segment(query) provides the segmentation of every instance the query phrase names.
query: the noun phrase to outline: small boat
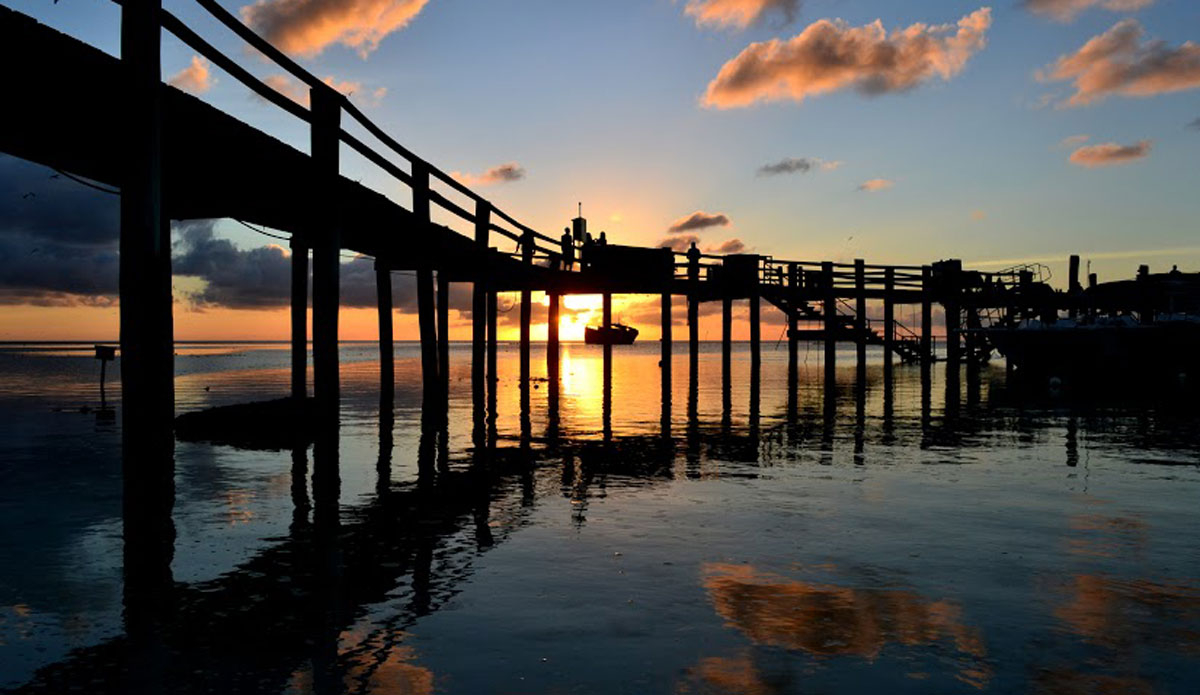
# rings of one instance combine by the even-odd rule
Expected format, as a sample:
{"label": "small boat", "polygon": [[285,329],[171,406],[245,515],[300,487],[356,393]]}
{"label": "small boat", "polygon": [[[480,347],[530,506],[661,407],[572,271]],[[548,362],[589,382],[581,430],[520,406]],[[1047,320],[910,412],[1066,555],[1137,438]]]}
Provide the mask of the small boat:
{"label": "small boat", "polygon": [[632,345],[640,331],[635,328],[617,323],[604,327],[585,326],[585,344],[602,345]]}

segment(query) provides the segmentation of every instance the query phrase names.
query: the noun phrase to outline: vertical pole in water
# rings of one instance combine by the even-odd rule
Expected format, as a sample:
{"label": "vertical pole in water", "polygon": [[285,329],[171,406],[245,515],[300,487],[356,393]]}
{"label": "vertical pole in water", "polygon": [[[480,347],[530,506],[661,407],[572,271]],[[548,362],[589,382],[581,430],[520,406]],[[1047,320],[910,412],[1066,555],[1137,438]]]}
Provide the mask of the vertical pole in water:
{"label": "vertical pole in water", "polygon": [[689,333],[689,355],[690,379],[698,379],[698,352],[699,330],[698,319],[699,299],[699,278],[700,268],[699,264],[700,254],[694,245],[688,252],[688,319]]}
{"label": "vertical pole in water", "polygon": [[932,277],[932,268],[928,266],[922,266],[922,296],[921,321],[922,325],[921,342],[921,358],[924,365],[932,363],[934,358],[932,328],[932,302],[933,298]]}
{"label": "vertical pole in water", "polygon": [[546,347],[547,377],[552,385],[556,383],[559,375],[560,349],[559,332],[561,297],[556,291],[548,294],[549,301],[547,325],[547,343]]}
{"label": "vertical pole in water", "polygon": [[798,308],[800,303],[799,276],[799,268],[797,264],[791,262],[788,267],[788,291],[786,304],[789,308],[788,315],[788,359],[789,393],[795,389],[798,381]]}
{"label": "vertical pole in water", "polygon": [[1069,256],[1069,284],[1068,288],[1069,316],[1073,319],[1077,318],[1078,312],[1079,295],[1082,290],[1082,286],[1079,279],[1080,267],[1080,257],[1073,254]]}
{"label": "vertical pole in water", "polygon": [[957,380],[960,363],[960,352],[961,292],[959,272],[962,266],[955,261],[947,261],[944,272],[948,277],[944,278],[945,297],[943,304],[945,315],[947,372]]}
{"label": "vertical pole in water", "polygon": [[884,372],[885,388],[890,388],[893,372],[895,329],[894,311],[895,301],[894,293],[895,287],[895,269],[889,266],[885,271],[884,324]]}
{"label": "vertical pole in water", "polygon": [[319,199],[331,201],[325,207],[312,238],[313,248],[313,342],[314,392],[322,417],[337,419],[339,398],[338,314],[339,308],[340,234],[335,195],[330,188],[337,183],[341,95],[331,88],[323,86],[310,90],[312,122],[311,157],[317,173]]}
{"label": "vertical pole in water", "polygon": [[756,275],[749,298],[749,313],[751,352],[751,389],[757,388],[760,376],[761,368],[761,313],[760,290],[758,286],[758,279]]}
{"label": "vertical pole in water", "polygon": [[[732,299],[727,295],[722,298],[722,392],[728,397],[731,385],[731,344],[732,322]],[[729,404],[725,404],[726,410]]]}
{"label": "vertical pole in water", "polygon": [[475,239],[478,258],[473,285],[472,306],[472,396],[475,409],[482,412],[485,395],[485,360],[487,297],[486,280],[491,207],[487,201],[480,200],[476,202],[475,223]]}
{"label": "vertical pole in water", "polygon": [[672,296],[669,289],[662,293],[660,310],[661,314],[661,346],[660,366],[661,380],[661,393],[663,417],[663,422],[668,428],[670,423],[672,372]]}
{"label": "vertical pole in water", "polygon": [[[432,270],[427,261],[422,261],[417,271],[418,324],[421,347],[423,405],[426,410],[433,405],[439,389],[434,280]],[[420,160],[414,160],[411,173],[412,205],[418,234],[425,234],[431,222],[429,174],[428,164]]]}
{"label": "vertical pole in water", "polygon": [[494,426],[497,418],[498,390],[498,384],[499,378],[497,365],[498,361],[498,296],[494,290],[489,289],[487,293],[486,304],[487,338],[487,346],[488,422],[490,426]]}
{"label": "vertical pole in water", "polygon": [[825,344],[824,356],[825,362],[824,376],[826,388],[832,388],[836,381],[836,345],[838,316],[834,283],[833,262],[826,261],[822,263],[822,276],[824,292],[824,322]]}
{"label": "vertical pole in water", "polygon": [[439,381],[439,395],[444,408],[448,406],[449,379],[449,296],[450,280],[444,268],[437,271],[437,326]]}
{"label": "vertical pole in water", "polygon": [[380,355],[380,403],[390,411],[394,398],[394,358],[391,274],[386,262],[378,259],[375,262],[379,334],[378,338]]}
{"label": "vertical pole in water", "polygon": [[121,171],[119,305],[122,391],[123,530],[125,625],[138,654],[134,667],[146,690],[161,689],[155,668],[156,623],[167,603],[172,581],[171,565],[175,535],[171,514],[174,500],[173,423],[174,397],[172,296],[169,222],[164,211],[162,191],[162,123],[160,43],[160,0],[126,0],[122,8],[121,53],[124,74],[122,143],[124,147]]}
{"label": "vertical pole in water", "polygon": [[308,300],[309,248],[301,233],[293,233],[290,243],[291,253],[291,366],[292,397],[301,402],[307,398],[307,365],[308,335],[307,318]]}
{"label": "vertical pole in water", "polygon": [[865,261],[861,259],[855,259],[855,321],[856,343],[856,373],[858,384],[860,388],[866,385],[867,340],[869,336],[870,329],[868,325],[867,312]]}
{"label": "vertical pole in water", "polygon": [[[530,365],[531,315],[532,311],[531,300],[531,290],[527,287],[520,292],[520,353],[519,357],[520,365],[520,392],[522,414],[528,412],[529,395],[531,374]],[[522,261],[528,267],[532,267],[534,250],[532,234],[527,232],[523,237],[521,246],[522,250]]]}
{"label": "vertical pole in water", "polygon": [[[605,384],[611,384],[612,368],[612,343],[607,341],[603,345],[603,378]],[[602,323],[606,328],[612,326],[612,294],[607,292],[602,295]]]}

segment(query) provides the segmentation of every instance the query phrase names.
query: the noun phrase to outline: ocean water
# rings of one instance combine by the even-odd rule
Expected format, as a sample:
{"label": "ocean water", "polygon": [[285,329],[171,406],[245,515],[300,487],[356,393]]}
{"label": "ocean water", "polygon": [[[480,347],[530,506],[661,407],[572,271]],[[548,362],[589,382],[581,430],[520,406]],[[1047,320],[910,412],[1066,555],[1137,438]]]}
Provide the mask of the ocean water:
{"label": "ocean water", "polygon": [[[940,364],[925,383],[918,367],[896,366],[893,387],[885,390],[879,354],[872,352],[865,389],[857,386],[852,351],[840,353],[837,385],[825,389],[819,346],[803,346],[797,390],[789,395],[785,346],[764,345],[761,390],[751,392],[748,348],[735,344],[729,397],[723,394],[719,344],[703,343],[695,389],[690,389],[686,345],[676,345],[669,417],[663,418],[657,343],[615,349],[610,412],[605,413],[600,349],[564,344],[558,411],[550,412],[542,345],[535,345],[529,416],[520,416],[516,345],[501,345],[495,448],[473,446],[468,344],[452,344],[448,427],[422,431],[418,346],[397,344],[395,411],[381,418],[376,345],[343,344],[341,424],[336,459],[321,451],[255,451],[180,441],[175,447],[174,551],[164,589],[151,598],[123,585],[120,421],[97,415],[99,364],[80,346],[8,346],[0,350],[0,690],[16,692],[313,693],[1195,693],[1200,675],[1200,417],[1165,405],[1094,407],[1012,398],[998,364],[985,369],[979,382],[948,379]],[[288,394],[288,350],[275,344],[179,345],[176,386],[177,413]],[[119,402],[119,368],[109,373],[109,398]],[[335,483],[315,472],[335,465]]]}

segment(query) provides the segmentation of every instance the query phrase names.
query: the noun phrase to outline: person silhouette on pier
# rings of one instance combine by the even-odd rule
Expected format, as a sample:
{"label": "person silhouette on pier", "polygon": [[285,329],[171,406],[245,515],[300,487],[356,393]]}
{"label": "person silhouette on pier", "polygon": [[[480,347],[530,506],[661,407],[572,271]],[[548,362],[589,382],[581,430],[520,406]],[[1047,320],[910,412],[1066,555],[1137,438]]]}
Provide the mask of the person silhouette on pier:
{"label": "person silhouette on pier", "polygon": [[694,240],[685,254],[690,264],[699,262],[702,255]]}
{"label": "person silhouette on pier", "polygon": [[574,265],[575,249],[571,233],[570,228],[564,228],[564,232],[561,238],[561,248],[562,268],[565,270],[572,270]]}
{"label": "person silhouette on pier", "polygon": [[602,247],[607,245],[607,240],[605,231],[601,231],[598,240],[597,244]]}

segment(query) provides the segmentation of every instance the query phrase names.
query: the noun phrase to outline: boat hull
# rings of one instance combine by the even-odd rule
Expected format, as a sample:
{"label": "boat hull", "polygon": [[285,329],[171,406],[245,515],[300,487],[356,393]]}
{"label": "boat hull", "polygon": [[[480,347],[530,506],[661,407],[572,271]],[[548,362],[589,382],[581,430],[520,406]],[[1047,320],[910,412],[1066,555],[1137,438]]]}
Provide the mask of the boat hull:
{"label": "boat hull", "polygon": [[638,329],[624,326],[594,327],[585,327],[584,339],[586,344],[601,345],[629,345],[633,344],[638,334]]}

